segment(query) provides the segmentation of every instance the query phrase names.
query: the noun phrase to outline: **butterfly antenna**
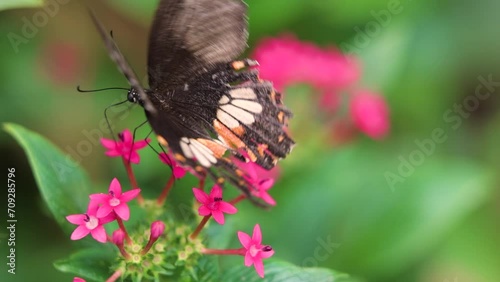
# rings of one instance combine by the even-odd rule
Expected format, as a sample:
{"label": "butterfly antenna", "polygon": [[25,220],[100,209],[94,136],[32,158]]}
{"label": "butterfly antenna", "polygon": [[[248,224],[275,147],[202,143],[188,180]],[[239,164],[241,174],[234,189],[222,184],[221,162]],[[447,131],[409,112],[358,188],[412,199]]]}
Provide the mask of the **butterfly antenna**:
{"label": "butterfly antenna", "polygon": [[120,87],[112,87],[97,89],[86,90],[82,90],[78,84],[77,89],[77,91],[81,93],[86,93],[97,92],[109,90],[129,90],[131,89]]}

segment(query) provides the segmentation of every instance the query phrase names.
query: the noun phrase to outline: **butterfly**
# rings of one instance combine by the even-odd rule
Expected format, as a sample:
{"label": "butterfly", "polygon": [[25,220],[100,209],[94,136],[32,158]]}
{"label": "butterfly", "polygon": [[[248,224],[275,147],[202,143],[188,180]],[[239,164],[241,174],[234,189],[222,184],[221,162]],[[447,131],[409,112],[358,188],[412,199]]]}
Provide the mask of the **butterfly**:
{"label": "butterfly", "polygon": [[285,131],[292,114],[283,104],[281,94],[274,89],[271,82],[259,78],[256,61],[249,59],[237,59],[247,47],[247,5],[239,0],[161,0],[152,25],[149,39],[148,62],[149,89],[143,88],[136,76],[113,40],[92,13],[92,17],[112,59],[127,79],[131,87],[128,93],[128,100],[143,107],[148,121],[161,145],[168,147],[177,161],[200,172],[208,173],[219,184],[229,181],[251,198],[252,187],[245,179],[245,172],[237,167],[230,156],[253,162],[266,169],[272,169],[279,159],[286,158],[295,143]]}

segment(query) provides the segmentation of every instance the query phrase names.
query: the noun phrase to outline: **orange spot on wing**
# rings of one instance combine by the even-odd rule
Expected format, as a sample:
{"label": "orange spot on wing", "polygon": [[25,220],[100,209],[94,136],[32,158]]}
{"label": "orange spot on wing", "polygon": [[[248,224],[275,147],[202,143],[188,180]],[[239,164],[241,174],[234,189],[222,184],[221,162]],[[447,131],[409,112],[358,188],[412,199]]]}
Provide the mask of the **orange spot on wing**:
{"label": "orange spot on wing", "polygon": [[245,143],[229,129],[217,120],[216,119],[213,121],[214,127],[215,129],[218,134],[228,145],[233,147],[236,148],[242,148],[246,147]]}
{"label": "orange spot on wing", "polygon": [[224,146],[218,143],[208,139],[198,138],[197,141],[206,146],[209,150],[213,152],[214,156],[217,158],[222,158],[222,157],[227,150],[228,149]]}
{"label": "orange spot on wing", "polygon": [[175,152],[174,157],[177,161],[179,161],[183,163],[186,161],[186,158],[182,155],[178,153],[176,153]]}
{"label": "orange spot on wing", "polygon": [[164,146],[168,146],[168,143],[162,136],[158,135],[157,137],[157,141],[162,145]]}
{"label": "orange spot on wing", "polygon": [[241,61],[234,61],[232,64],[233,69],[238,70],[239,70],[245,67],[245,62]]}

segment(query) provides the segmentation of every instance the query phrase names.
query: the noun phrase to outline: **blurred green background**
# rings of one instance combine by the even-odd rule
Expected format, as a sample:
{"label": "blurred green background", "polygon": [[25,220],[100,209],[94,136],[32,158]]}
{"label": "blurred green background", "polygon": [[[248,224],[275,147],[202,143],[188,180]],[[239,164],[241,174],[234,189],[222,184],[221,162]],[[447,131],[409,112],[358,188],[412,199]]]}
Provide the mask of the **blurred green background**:
{"label": "blurred green background", "polygon": [[[455,105],[469,103],[484,80],[500,81],[500,36],[498,32],[500,3],[494,0],[472,1],[416,1],[360,0],[356,1],[248,0],[250,24],[249,54],[262,38],[290,33],[321,46],[353,46],[363,65],[362,85],[385,95],[391,110],[391,134],[380,142],[360,135],[346,144],[333,146],[330,128],[318,111],[313,90],[304,86],[291,86],[286,92],[286,102],[295,113],[290,128],[298,144],[288,159],[281,163],[281,177],[271,192],[279,204],[270,211],[261,211],[246,203],[220,232],[233,238],[232,246],[236,246],[235,230],[249,231],[256,222],[261,223],[265,242],[274,246],[277,257],[302,266],[322,266],[348,273],[361,281],[497,281],[500,276],[500,200],[499,193],[500,145],[499,83],[481,89],[491,94],[462,116],[455,113]],[[91,7],[108,29],[112,29],[116,41],[140,78],[145,78],[148,30],[157,1],[95,1],[59,0],[59,9],[33,30],[26,29],[26,21],[32,22],[37,9],[0,10],[0,69],[1,121],[18,123],[46,136],[87,169],[99,192],[105,189],[113,175],[125,180],[126,176],[119,160],[106,158],[97,140],[100,135],[111,137],[103,125],[103,111],[107,106],[125,99],[125,90],[85,94],[76,92],[77,84],[87,89],[115,86],[127,87],[127,83],[110,60],[85,8]],[[17,275],[6,274],[5,241],[1,241],[0,281],[70,281],[73,276],[57,272],[51,264],[55,260],[69,256],[72,251],[71,243],[56,224],[42,202],[24,153],[11,137],[4,132],[0,133],[0,146],[3,167],[16,167],[17,193]],[[153,151],[143,150],[143,163],[135,167],[138,180],[152,198],[168,179],[168,170],[158,162]],[[362,46],[356,45],[356,37],[378,14],[396,3],[402,8]],[[145,120],[142,108],[120,105],[121,114],[111,114],[115,131],[135,127]],[[420,160],[415,157],[422,149],[417,144],[432,138],[434,129],[443,129],[446,138]],[[175,189],[171,199],[190,199],[190,189]],[[385,179],[388,172],[401,176],[401,181],[392,185]],[[12,33],[22,37],[17,43],[12,45]],[[176,185],[188,186],[195,182],[192,178]],[[224,264],[241,263],[242,259],[224,260]],[[150,130],[144,127],[139,133],[143,138]],[[446,120],[445,115],[460,117],[451,122]]]}

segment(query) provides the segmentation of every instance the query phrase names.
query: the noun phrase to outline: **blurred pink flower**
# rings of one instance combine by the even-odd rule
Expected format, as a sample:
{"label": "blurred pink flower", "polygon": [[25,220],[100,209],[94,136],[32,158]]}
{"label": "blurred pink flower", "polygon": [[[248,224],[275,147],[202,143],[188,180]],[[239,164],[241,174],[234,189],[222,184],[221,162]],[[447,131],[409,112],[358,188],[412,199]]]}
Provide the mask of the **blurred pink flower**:
{"label": "blurred pink flower", "polygon": [[105,153],[107,156],[114,157],[122,156],[126,160],[132,163],[138,164],[141,160],[137,151],[147,146],[151,139],[142,140],[134,142],[131,132],[127,128],[123,132],[118,134],[120,140],[116,141],[111,139],[101,138],[101,143],[108,151]]}
{"label": "blurred pink flower", "polygon": [[259,223],[254,226],[252,237],[245,233],[238,230],[238,237],[240,242],[246,251],[245,256],[244,263],[247,267],[253,264],[256,271],[258,275],[262,278],[264,277],[264,270],[263,259],[271,257],[274,253],[274,250],[270,246],[266,245],[262,245],[262,236],[260,227]]}
{"label": "blurred pink flower", "polygon": [[73,282],[87,282],[82,278],[78,277],[74,277],[73,280]]}
{"label": "blurred pink flower", "polygon": [[312,43],[300,41],[290,35],[286,35],[276,38],[270,38],[262,40],[255,51],[253,56],[259,63],[259,68],[261,77],[272,81],[278,90],[282,91],[286,85],[297,83],[308,83],[322,90],[344,88],[353,84],[360,77],[360,70],[356,60],[343,54],[338,50],[334,48],[322,49]]}
{"label": "blurred pink flower", "polygon": [[254,162],[249,161],[247,162],[243,162],[234,158],[234,161],[239,168],[243,170],[246,174],[244,177],[245,179],[254,189],[251,190],[252,195],[261,199],[265,202],[272,206],[276,205],[276,201],[269,195],[268,190],[271,189],[274,184],[274,180],[278,175],[278,171],[277,166],[271,170],[266,170]]}
{"label": "blurred pink flower", "polygon": [[382,139],[387,135],[390,127],[389,118],[389,110],[386,101],[382,96],[367,90],[362,90],[354,93],[350,104],[350,113],[355,125],[363,132],[374,139]]}
{"label": "blurred pink flower", "polygon": [[108,216],[112,211],[120,218],[124,220],[128,220],[130,216],[130,210],[127,203],[138,196],[140,192],[140,189],[133,189],[122,194],[122,189],[120,183],[115,177],[110,184],[108,194],[101,193],[95,194],[90,195],[90,200],[95,204],[100,205],[97,211],[96,216],[100,218]]}
{"label": "blurred pink flower", "polygon": [[162,153],[159,154],[159,158],[162,162],[171,167],[172,171],[173,174],[176,179],[179,179],[185,176],[187,169],[178,164],[175,159],[170,153],[168,154],[162,152]]}
{"label": "blurred pink flower", "polygon": [[107,242],[107,235],[103,225],[112,221],[115,219],[115,215],[111,214],[103,218],[99,218],[96,216],[98,205],[90,201],[87,212],[84,214],[80,214],[70,215],[65,218],[72,224],[80,225],[72,232],[71,236],[71,240],[77,240],[81,239],[89,234],[97,241],[103,243]]}
{"label": "blurred pink flower", "polygon": [[222,200],[222,190],[220,186],[214,185],[208,196],[203,190],[197,188],[193,188],[193,192],[195,197],[198,202],[202,204],[198,209],[199,215],[203,216],[207,216],[211,214],[216,222],[220,224],[224,224],[224,213],[233,214],[237,212],[237,209],[231,204]]}
{"label": "blurred pink flower", "polygon": [[48,75],[50,79],[57,83],[73,83],[79,77],[83,67],[81,56],[83,55],[78,45],[67,42],[51,42],[45,46],[40,56],[41,65],[44,75]]}

